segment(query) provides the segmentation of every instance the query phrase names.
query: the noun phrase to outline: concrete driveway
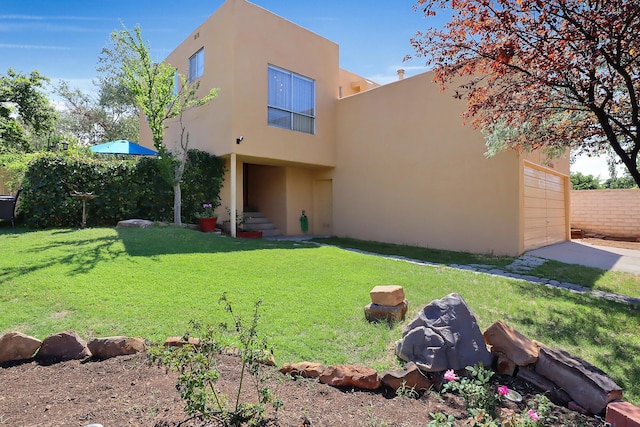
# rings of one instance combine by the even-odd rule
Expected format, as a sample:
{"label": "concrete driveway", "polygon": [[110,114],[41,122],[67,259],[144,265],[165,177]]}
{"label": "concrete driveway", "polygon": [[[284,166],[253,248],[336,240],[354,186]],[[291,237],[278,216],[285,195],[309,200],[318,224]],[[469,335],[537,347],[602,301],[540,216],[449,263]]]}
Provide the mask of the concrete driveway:
{"label": "concrete driveway", "polygon": [[640,250],[627,249],[605,246],[598,246],[577,241],[568,241],[529,251],[527,254],[542,258],[559,261],[565,263],[582,265],[607,270],[626,272],[640,274]]}

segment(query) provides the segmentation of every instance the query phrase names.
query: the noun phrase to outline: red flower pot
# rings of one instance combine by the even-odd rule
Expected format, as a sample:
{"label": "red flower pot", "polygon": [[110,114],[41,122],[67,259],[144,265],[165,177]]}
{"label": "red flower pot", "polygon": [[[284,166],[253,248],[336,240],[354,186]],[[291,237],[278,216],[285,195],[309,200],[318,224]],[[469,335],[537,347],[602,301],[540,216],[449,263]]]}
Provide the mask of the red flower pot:
{"label": "red flower pot", "polygon": [[211,217],[213,218],[198,218],[199,225],[202,232],[211,232],[215,231],[217,219],[216,217]]}

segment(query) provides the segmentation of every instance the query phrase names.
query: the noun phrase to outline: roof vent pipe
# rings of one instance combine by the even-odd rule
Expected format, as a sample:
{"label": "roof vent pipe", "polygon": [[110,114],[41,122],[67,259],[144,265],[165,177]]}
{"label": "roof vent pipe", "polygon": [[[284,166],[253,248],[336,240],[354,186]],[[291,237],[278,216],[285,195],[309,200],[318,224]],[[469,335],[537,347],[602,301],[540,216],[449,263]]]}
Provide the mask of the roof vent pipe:
{"label": "roof vent pipe", "polygon": [[397,72],[398,76],[398,80],[403,80],[404,78],[405,70],[403,69],[398,69]]}

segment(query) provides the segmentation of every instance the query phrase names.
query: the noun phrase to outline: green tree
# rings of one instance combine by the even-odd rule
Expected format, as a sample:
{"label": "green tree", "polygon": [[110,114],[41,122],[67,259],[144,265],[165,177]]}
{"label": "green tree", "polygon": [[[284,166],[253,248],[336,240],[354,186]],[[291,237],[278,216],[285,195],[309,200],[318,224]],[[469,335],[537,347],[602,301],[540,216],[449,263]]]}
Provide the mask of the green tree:
{"label": "green tree", "polygon": [[451,16],[447,23],[419,33],[411,40],[417,54],[426,58],[427,66],[435,66],[435,80],[442,86],[457,85],[456,96],[467,101],[466,118],[475,126],[490,134],[505,127],[517,130],[504,134],[501,140],[502,147],[519,151],[546,148],[554,152],[574,148],[585,154],[601,154],[611,148],[640,187],[638,164],[640,149],[640,8],[637,0],[586,1],[582,0],[417,0],[416,7],[429,19],[444,11]]}
{"label": "green tree", "polygon": [[570,179],[574,190],[581,190],[598,189],[602,188],[600,184],[599,179],[591,175],[584,175],[579,172],[570,174]]}
{"label": "green tree", "polygon": [[[217,94],[217,89],[212,89],[203,97],[197,97],[200,81],[190,82],[173,67],[165,62],[157,63],[152,60],[148,43],[142,39],[141,30],[138,26],[132,32],[123,25],[123,29],[111,33],[111,46],[103,48],[100,60],[102,66],[99,70],[103,71],[112,79],[120,81],[125,88],[133,94],[136,105],[141,109],[152,132],[154,146],[159,153],[163,178],[172,186],[174,193],[174,223],[181,226],[181,189],[180,185],[187,160],[189,136],[182,119],[184,112],[192,108],[204,105],[211,101]],[[163,140],[167,120],[175,117],[179,118],[180,132],[179,146],[170,151]],[[179,87],[174,87],[176,79]]]}
{"label": "green tree", "polygon": [[612,189],[619,189],[636,188],[637,186],[635,182],[629,173],[625,171],[625,174],[621,177],[614,177],[607,179],[603,185],[603,188]]}
{"label": "green tree", "polygon": [[60,133],[73,135],[80,141],[93,144],[120,139],[126,139],[135,141],[139,140],[139,118],[133,95],[120,83],[107,78],[101,78],[95,83],[99,93],[95,99],[76,88],[70,88],[67,82],[61,81],[54,91],[64,100],[66,110],[59,113],[60,121],[58,128]]}
{"label": "green tree", "polygon": [[48,79],[35,70],[28,75],[19,73],[10,68],[5,75],[0,76],[0,151],[11,152],[28,152],[38,148],[34,144],[37,138],[45,138],[53,131],[57,119],[57,115],[47,96],[43,93],[43,88]]}

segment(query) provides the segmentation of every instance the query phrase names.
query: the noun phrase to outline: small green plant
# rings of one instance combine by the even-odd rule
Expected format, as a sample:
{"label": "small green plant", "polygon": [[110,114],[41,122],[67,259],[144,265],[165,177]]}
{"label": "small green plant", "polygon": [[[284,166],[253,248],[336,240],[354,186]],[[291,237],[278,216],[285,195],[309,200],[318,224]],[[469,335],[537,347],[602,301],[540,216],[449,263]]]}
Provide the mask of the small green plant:
{"label": "small green plant", "polygon": [[367,427],[388,427],[389,423],[388,425],[387,420],[381,419],[374,414],[372,406],[368,406],[366,409],[367,414],[365,422]]}
{"label": "small green plant", "polygon": [[197,218],[212,218],[217,217],[217,215],[214,211],[215,207],[216,209],[216,204],[212,203],[203,203],[202,206],[203,210],[202,211],[195,214]]}
{"label": "small green plant", "polygon": [[452,415],[446,415],[442,413],[428,413],[432,419],[427,425],[427,427],[453,427],[455,426],[454,422],[456,418]]}
{"label": "small green plant", "polygon": [[547,397],[543,395],[537,394],[533,401],[529,401],[527,405],[529,409],[525,412],[521,413],[512,420],[512,425],[515,427],[529,427],[552,426],[557,424],[557,417],[551,415],[551,410],[553,405]]}
{"label": "small green plant", "polygon": [[444,377],[448,382],[442,387],[442,392],[446,392],[450,391],[458,393],[465,400],[466,408],[474,417],[478,414],[485,413],[492,417],[496,416],[496,408],[499,401],[499,396],[493,389],[490,383],[490,380],[494,373],[480,364],[466,367],[466,370],[470,373],[470,378],[466,377],[459,379],[452,370],[446,371]]}
{"label": "small green plant", "polygon": [[413,387],[408,387],[406,383],[407,382],[403,380],[402,384],[400,386],[396,391],[396,396],[401,397],[403,397],[413,399],[417,399],[421,396],[420,395],[417,390]]}
{"label": "small green plant", "polygon": [[[215,420],[225,426],[258,425],[263,421],[265,413],[265,405],[270,404],[277,411],[282,406],[282,402],[271,389],[263,386],[266,376],[263,363],[269,354],[265,340],[258,337],[257,330],[261,301],[256,302],[251,322],[247,325],[243,319],[234,312],[225,293],[218,300],[225,306],[225,310],[231,317],[233,323],[231,327],[224,322],[216,326],[210,324],[204,325],[193,320],[189,322],[190,327],[183,337],[184,341],[190,343],[180,347],[154,347],[149,352],[151,360],[163,364],[168,368],[180,372],[176,386],[185,402],[185,411],[190,415],[206,420]],[[215,384],[220,377],[220,373],[216,365],[216,356],[235,347],[242,363],[240,378],[237,385],[237,392],[232,404],[227,397],[216,390]],[[259,400],[253,403],[241,402],[240,397],[246,378],[246,374],[250,374]],[[199,337],[190,341],[189,337]]]}

